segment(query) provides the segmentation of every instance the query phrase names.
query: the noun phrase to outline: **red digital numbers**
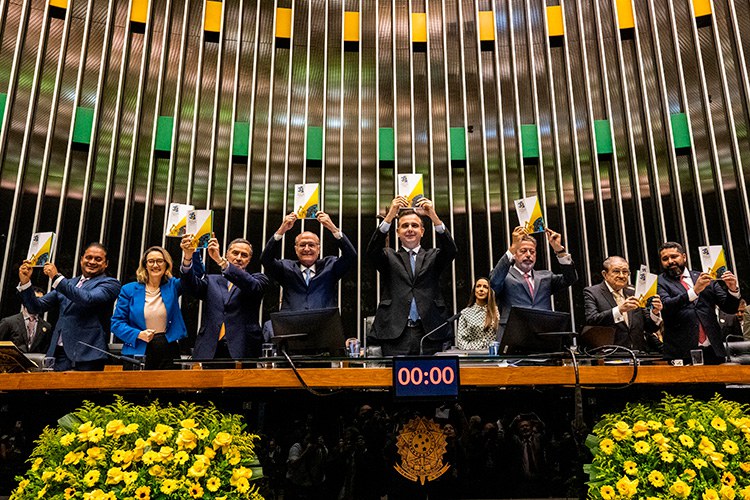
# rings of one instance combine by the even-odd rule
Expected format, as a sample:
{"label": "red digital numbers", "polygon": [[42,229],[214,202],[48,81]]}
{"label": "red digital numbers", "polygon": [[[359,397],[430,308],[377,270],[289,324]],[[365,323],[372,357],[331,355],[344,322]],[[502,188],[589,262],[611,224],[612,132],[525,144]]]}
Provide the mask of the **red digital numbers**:
{"label": "red digital numbers", "polygon": [[455,373],[453,367],[448,366],[441,368],[433,365],[428,372],[424,372],[421,368],[417,367],[407,368],[409,367],[403,367],[398,370],[397,375],[398,383],[403,386],[429,384],[433,385],[452,384],[455,379]]}

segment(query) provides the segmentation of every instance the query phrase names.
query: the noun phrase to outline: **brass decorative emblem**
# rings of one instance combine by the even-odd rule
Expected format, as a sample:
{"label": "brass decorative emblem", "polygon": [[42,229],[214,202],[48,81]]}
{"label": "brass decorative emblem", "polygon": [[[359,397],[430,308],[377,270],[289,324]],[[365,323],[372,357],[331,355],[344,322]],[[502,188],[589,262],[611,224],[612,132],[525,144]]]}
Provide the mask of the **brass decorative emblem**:
{"label": "brass decorative emblem", "polygon": [[446,451],[447,442],[440,425],[423,417],[416,417],[408,422],[398,436],[397,445],[398,451],[401,458],[401,464],[395,464],[394,468],[404,477],[415,482],[419,480],[422,485],[427,481],[435,480],[442,475],[450,468],[450,464],[443,464],[443,456]]}

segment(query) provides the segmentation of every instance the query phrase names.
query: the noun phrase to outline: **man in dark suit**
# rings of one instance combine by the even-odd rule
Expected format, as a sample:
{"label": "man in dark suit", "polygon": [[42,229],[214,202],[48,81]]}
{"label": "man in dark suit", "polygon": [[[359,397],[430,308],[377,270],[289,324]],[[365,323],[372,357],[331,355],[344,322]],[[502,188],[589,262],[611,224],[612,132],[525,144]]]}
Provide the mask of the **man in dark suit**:
{"label": "man in dark suit", "polygon": [[662,343],[656,334],[662,322],[661,314],[662,304],[657,294],[652,300],[650,308],[646,309],[640,307],[638,299],[634,295],[635,289],[629,285],[630,270],[627,260],[618,256],[611,256],[603,262],[603,283],[584,288],[584,305],[586,325],[613,327],[615,331],[614,344],[638,351],[662,352]]}
{"label": "man in dark suit", "polygon": [[503,333],[512,306],[531,307],[546,310],[552,310],[552,295],[569,287],[577,281],[577,274],[571,257],[562,245],[560,234],[548,228],[545,235],[560,264],[562,273],[557,274],[547,270],[534,271],[537,243],[535,238],[527,233],[521,225],[513,230],[511,247],[500,259],[490,275],[490,285],[495,292],[500,310],[500,332]]}
{"label": "man in dark suit", "polygon": [[263,273],[250,273],[245,270],[252,257],[252,245],[246,239],[238,238],[229,243],[225,256],[221,256],[218,240],[213,236],[209,241],[206,254],[221,267],[221,274],[206,274],[200,253],[193,245],[193,235],[187,233],[182,239],[183,258],[181,267],[182,281],[185,291],[203,301],[202,323],[195,342],[192,359],[210,360],[215,359],[238,359],[248,357],[260,357],[262,337],[258,313],[264,291],[271,283]]}
{"label": "man in dark suit", "polygon": [[298,259],[284,259],[277,257],[283,235],[292,228],[298,216],[293,212],[284,217],[281,225],[268,242],[261,255],[261,262],[266,273],[283,287],[283,293],[281,309],[287,311],[307,310],[334,307],[338,305],[337,284],[356,260],[357,256],[355,248],[344,234],[335,225],[328,214],[319,211],[316,217],[322,226],[329,230],[341,252],[341,256],[327,256],[320,259],[320,239],[316,234],[308,231],[300,233],[295,239],[295,251]]}
{"label": "man in dark suit", "polygon": [[733,314],[737,311],[740,299],[740,292],[737,280],[733,273],[726,271],[717,279],[713,280],[708,273],[686,270],[686,253],[681,244],[674,242],[666,242],[659,248],[661,264],[664,270],[658,281],[658,290],[663,306],[662,314],[664,318],[664,354],[667,359],[691,360],[690,350],[702,349],[705,364],[719,364],[724,362],[726,354],[723,337],[716,313],[717,306],[726,313]]}
{"label": "man in dark suit", "polygon": [[[29,313],[23,305],[20,313],[4,318],[0,322],[0,341],[12,341],[23,353],[45,353],[48,351],[51,339],[52,329],[51,325],[38,315]],[[32,287],[37,298],[44,296],[44,291],[37,287]]]}
{"label": "man in dark suit", "polygon": [[[457,253],[457,247],[449,232],[436,213],[432,202],[425,197],[416,202],[416,211],[409,209],[401,213],[397,222],[397,234],[402,247],[398,251],[385,246],[387,234],[399,211],[408,207],[407,198],[400,196],[393,200],[383,221],[375,231],[368,245],[367,255],[375,264],[380,273],[381,287],[381,300],[376,313],[371,334],[374,343],[381,345],[385,356],[420,353],[420,341],[425,334],[439,327],[450,315],[440,291],[439,278],[443,271],[449,267]],[[436,331],[424,340],[424,352],[432,354],[440,350],[444,341],[450,339],[453,333],[452,325],[448,324]],[[425,229],[419,212],[430,218],[436,231],[436,248],[426,249],[420,245]]]}
{"label": "man in dark suit", "polygon": [[107,250],[101,243],[91,243],[86,249],[80,261],[82,275],[69,279],[60,274],[54,263],[48,262],[42,270],[52,281],[52,291],[39,298],[35,294],[30,282],[33,269],[30,262],[24,262],[19,269],[20,283],[18,287],[23,304],[30,313],[39,314],[55,307],[59,307],[59,317],[54,329],[47,355],[55,358],[55,371],[102,371],[105,364],[113,305],[120,291],[119,281],[104,274],[108,266]]}

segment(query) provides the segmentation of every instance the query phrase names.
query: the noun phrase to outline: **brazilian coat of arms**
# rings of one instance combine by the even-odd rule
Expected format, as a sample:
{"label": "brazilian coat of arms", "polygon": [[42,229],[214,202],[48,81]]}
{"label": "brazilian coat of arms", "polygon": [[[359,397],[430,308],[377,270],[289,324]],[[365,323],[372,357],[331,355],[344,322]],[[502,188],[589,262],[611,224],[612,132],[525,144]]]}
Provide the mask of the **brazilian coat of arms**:
{"label": "brazilian coat of arms", "polygon": [[435,480],[442,475],[450,468],[450,464],[443,464],[443,456],[446,451],[447,442],[440,425],[423,417],[416,417],[408,422],[399,435],[397,441],[397,447],[401,460],[401,464],[395,464],[395,469],[404,477],[415,482],[419,480],[422,485],[427,481]]}

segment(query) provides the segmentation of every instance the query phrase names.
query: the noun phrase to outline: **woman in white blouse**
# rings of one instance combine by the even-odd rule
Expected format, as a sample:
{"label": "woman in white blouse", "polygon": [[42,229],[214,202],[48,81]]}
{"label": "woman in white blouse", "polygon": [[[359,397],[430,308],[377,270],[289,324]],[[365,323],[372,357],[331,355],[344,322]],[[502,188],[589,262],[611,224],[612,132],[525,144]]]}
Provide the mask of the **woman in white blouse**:
{"label": "woman in white blouse", "polygon": [[496,340],[499,320],[499,313],[494,294],[487,278],[478,278],[474,285],[471,297],[466,308],[462,310],[455,339],[457,348],[464,350],[475,350],[488,349],[491,342]]}

